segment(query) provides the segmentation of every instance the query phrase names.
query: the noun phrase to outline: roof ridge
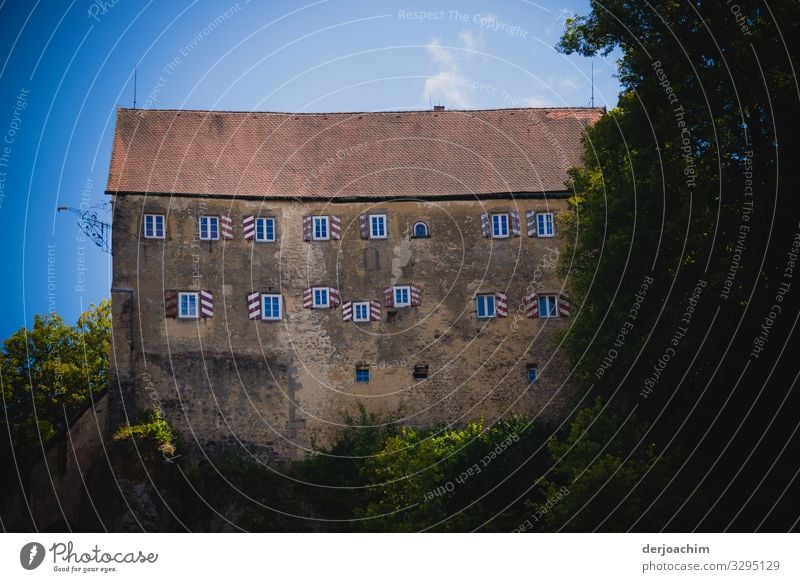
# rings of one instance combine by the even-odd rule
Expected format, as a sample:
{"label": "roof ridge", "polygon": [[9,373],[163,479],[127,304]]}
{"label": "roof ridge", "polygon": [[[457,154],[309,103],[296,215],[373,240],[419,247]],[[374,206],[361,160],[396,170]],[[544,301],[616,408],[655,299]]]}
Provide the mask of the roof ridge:
{"label": "roof ridge", "polygon": [[182,113],[235,114],[262,115],[328,116],[333,115],[375,115],[403,113],[407,114],[434,113],[438,114],[449,113],[493,112],[516,111],[605,111],[606,107],[589,107],[565,106],[563,107],[526,107],[504,108],[456,109],[446,109],[440,110],[424,109],[362,111],[303,112],[279,111],[217,110],[191,109],[149,109],[118,107],[117,111],[134,112],[140,112],[167,113],[171,112]]}

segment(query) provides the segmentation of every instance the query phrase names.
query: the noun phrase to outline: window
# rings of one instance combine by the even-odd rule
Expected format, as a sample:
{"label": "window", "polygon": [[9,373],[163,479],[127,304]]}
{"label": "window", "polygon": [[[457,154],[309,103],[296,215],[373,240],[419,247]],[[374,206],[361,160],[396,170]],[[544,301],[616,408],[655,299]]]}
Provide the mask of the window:
{"label": "window", "polygon": [[494,294],[486,294],[484,295],[478,295],[476,298],[477,318],[491,318],[495,317],[495,298]]}
{"label": "window", "polygon": [[201,216],[199,218],[200,240],[219,240],[219,218],[214,216]]}
{"label": "window", "polygon": [[313,307],[318,308],[325,308],[329,307],[329,295],[328,288],[312,288],[313,298]]}
{"label": "window", "polygon": [[426,223],[422,222],[418,222],[414,224],[413,231],[413,238],[426,238],[429,236],[428,231],[428,227]]}
{"label": "window", "polygon": [[394,307],[401,307],[410,306],[410,286],[394,286]]}
{"label": "window", "polygon": [[198,293],[193,293],[181,292],[178,298],[179,310],[178,314],[180,318],[198,318]]}
{"label": "window", "polygon": [[255,240],[261,242],[275,242],[275,218],[256,218],[256,231]]}
{"label": "window", "polygon": [[553,219],[553,213],[537,213],[537,233],[539,237],[550,237],[554,236]]}
{"label": "window", "polygon": [[413,380],[423,380],[428,378],[428,365],[415,365],[413,373]]}
{"label": "window", "polygon": [[312,216],[313,224],[313,230],[312,232],[313,240],[329,240],[329,216]]}
{"label": "window", "polygon": [[164,223],[165,219],[164,215],[144,215],[144,237],[147,238],[161,239],[165,238],[164,229]]}
{"label": "window", "polygon": [[370,231],[370,238],[387,238],[386,219],[386,215],[369,215]]}
{"label": "window", "polygon": [[556,296],[552,295],[543,295],[539,297],[539,318],[548,318],[557,317],[558,313],[557,309]]}
{"label": "window", "polygon": [[509,218],[508,214],[491,214],[492,224],[492,234],[493,238],[507,238],[509,235]]}
{"label": "window", "polygon": [[529,383],[535,382],[538,378],[538,368],[536,364],[527,364],[527,378]]}
{"label": "window", "polygon": [[356,366],[355,377],[355,381],[358,383],[369,383],[370,379],[370,369],[366,366]]}
{"label": "window", "polygon": [[262,320],[280,320],[282,317],[282,297],[278,294],[262,294]]}
{"label": "window", "polygon": [[357,322],[363,322],[370,321],[370,302],[358,302],[353,304],[353,320]]}

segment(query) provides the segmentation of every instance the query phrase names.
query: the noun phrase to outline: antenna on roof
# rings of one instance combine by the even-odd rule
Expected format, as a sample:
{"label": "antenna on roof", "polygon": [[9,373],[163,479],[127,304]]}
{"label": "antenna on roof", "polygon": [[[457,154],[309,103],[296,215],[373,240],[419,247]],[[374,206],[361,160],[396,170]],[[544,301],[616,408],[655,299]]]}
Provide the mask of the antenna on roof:
{"label": "antenna on roof", "polygon": [[596,107],[595,106],[594,95],[594,75],[593,60],[591,63],[591,99],[590,103],[592,108]]}
{"label": "antenna on roof", "polygon": [[431,95],[429,93],[429,108],[431,109],[433,108]]}
{"label": "antenna on roof", "polygon": [[136,109],[137,103],[136,99],[137,93],[137,71],[138,67],[135,67],[134,74],[134,83],[133,104],[133,109]]}

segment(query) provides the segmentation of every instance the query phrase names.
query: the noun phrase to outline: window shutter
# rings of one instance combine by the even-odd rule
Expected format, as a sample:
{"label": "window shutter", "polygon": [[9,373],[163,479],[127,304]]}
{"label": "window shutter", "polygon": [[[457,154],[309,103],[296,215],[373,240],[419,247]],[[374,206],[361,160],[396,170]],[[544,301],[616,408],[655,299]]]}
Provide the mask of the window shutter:
{"label": "window shutter", "polygon": [[178,313],[177,298],[177,292],[173,290],[165,290],[164,297],[165,317],[172,318],[177,318]]}
{"label": "window shutter", "polygon": [[243,235],[244,239],[253,239],[255,235],[255,216],[243,216]]}
{"label": "window shutter", "polygon": [[525,297],[526,309],[526,315],[530,318],[539,318],[538,295],[534,292]]}
{"label": "window shutter", "polygon": [[304,215],[303,218],[303,240],[307,242],[312,240],[312,219],[311,215]]}
{"label": "window shutter", "polygon": [[227,240],[233,239],[233,226],[231,216],[224,214],[220,216],[221,234],[221,238]]}
{"label": "window shutter", "polygon": [[253,292],[247,295],[248,314],[249,320],[256,320],[261,319],[262,315],[262,309],[260,293],[258,292]]}
{"label": "window shutter", "polygon": [[369,232],[369,228],[366,214],[359,214],[359,221],[360,235],[362,239],[370,239]]}
{"label": "window shutter", "polygon": [[387,307],[394,307],[394,298],[393,287],[390,286],[384,289],[385,305]]}
{"label": "window shutter", "polygon": [[213,297],[211,291],[206,290],[202,290],[199,292],[200,306],[200,316],[203,318],[209,318],[213,317],[214,313],[213,308]]}
{"label": "window shutter", "polygon": [[508,316],[508,302],[506,293],[502,292],[495,292],[495,312],[497,317],[502,317],[504,318]]}
{"label": "window shutter", "polygon": [[336,288],[328,287],[329,299],[329,307],[332,308],[338,307],[341,304],[339,290]]}
{"label": "window shutter", "polygon": [[558,302],[558,310],[560,316],[570,317],[571,308],[570,295],[568,291],[564,291],[559,295]]}
{"label": "window shutter", "polygon": [[370,301],[370,321],[381,321],[381,307],[379,301]]}
{"label": "window shutter", "polygon": [[330,238],[334,240],[341,240],[341,218],[338,216],[329,216],[330,228]]}
{"label": "window shutter", "polygon": [[312,293],[312,288],[306,288],[303,292],[303,307],[307,309],[311,309],[313,304]]}
{"label": "window shutter", "polygon": [[342,305],[342,317],[343,321],[352,321],[352,302],[348,301]]}
{"label": "window shutter", "polygon": [[489,218],[488,213],[482,212],[480,216],[481,223],[482,235],[485,238],[489,238],[490,236]]}
{"label": "window shutter", "polygon": [[537,232],[535,212],[536,211],[530,210],[526,212],[527,232],[528,236],[535,237],[537,236]]}
{"label": "window shutter", "polygon": [[520,217],[518,211],[515,210],[510,212],[511,230],[511,235],[516,237],[520,236],[521,231],[520,224]]}
{"label": "window shutter", "polygon": [[410,285],[410,292],[411,296],[410,298],[410,302],[412,306],[417,306],[421,305],[421,296],[422,290],[414,285]]}

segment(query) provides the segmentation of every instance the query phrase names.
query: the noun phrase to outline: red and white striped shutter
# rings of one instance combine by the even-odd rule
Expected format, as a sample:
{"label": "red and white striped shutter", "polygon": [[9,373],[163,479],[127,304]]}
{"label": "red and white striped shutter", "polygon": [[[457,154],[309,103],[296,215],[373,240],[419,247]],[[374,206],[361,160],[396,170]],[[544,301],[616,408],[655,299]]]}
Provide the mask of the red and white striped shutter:
{"label": "red and white striped shutter", "polygon": [[526,315],[530,318],[539,318],[538,295],[534,292],[525,297],[526,309]]}
{"label": "red and white striped shutter", "polygon": [[311,309],[313,304],[312,293],[312,288],[307,288],[303,290],[303,307],[307,309]]}
{"label": "red and white striped shutter", "polygon": [[336,288],[328,287],[329,299],[329,307],[334,308],[339,306],[341,302],[340,297],[339,290]]}
{"label": "red and white striped shutter", "polygon": [[177,318],[178,314],[177,299],[177,292],[173,290],[165,290],[164,295],[164,299],[165,317],[172,318]]}
{"label": "red and white striped shutter", "polygon": [[490,237],[489,219],[488,213],[482,212],[480,216],[481,224],[482,235],[485,239]]}
{"label": "red and white striped shutter", "polygon": [[359,214],[359,221],[360,235],[362,239],[369,239],[369,231],[367,219],[367,214]]}
{"label": "red and white striped shutter", "polygon": [[243,216],[243,235],[244,239],[254,239],[255,233],[255,216]]}
{"label": "red and white striped shutter", "polygon": [[223,214],[220,218],[221,230],[222,239],[229,240],[233,239],[233,227],[232,218],[228,214]]}
{"label": "red and white striped shutter", "polygon": [[347,301],[342,306],[342,317],[343,321],[352,321],[352,301]]}
{"label": "red and white striped shutter", "polygon": [[262,315],[262,310],[260,293],[256,292],[253,292],[247,295],[248,314],[249,320],[256,320],[261,319]]}
{"label": "red and white striped shutter", "polygon": [[521,230],[520,223],[520,219],[519,212],[515,210],[510,212],[511,228],[511,235],[516,237],[520,236]]}
{"label": "red and white striped shutter", "polygon": [[330,231],[331,239],[336,240],[341,240],[341,218],[338,216],[333,216],[333,215],[329,217],[330,223]]}
{"label": "red and white striped shutter", "polygon": [[570,317],[571,308],[570,295],[568,291],[564,291],[559,295],[558,302],[558,310],[560,316]]}
{"label": "red and white striped shutter", "polygon": [[370,321],[381,321],[381,310],[380,301],[370,301]]}
{"label": "red and white striped shutter", "polygon": [[303,240],[307,242],[312,240],[312,219],[311,215],[304,215],[303,218]]}
{"label": "red and white striped shutter", "polygon": [[508,316],[508,302],[506,293],[502,292],[495,292],[495,306],[496,316],[504,318]]}
{"label": "red and white striped shutter", "polygon": [[213,297],[211,291],[206,290],[202,290],[199,292],[200,304],[200,314],[202,318],[208,318],[213,317],[214,313],[213,306]]}
{"label": "red and white striped shutter", "polygon": [[411,306],[417,306],[421,305],[421,296],[422,290],[414,285],[410,285],[411,301]]}
{"label": "red and white striped shutter", "polygon": [[527,232],[528,236],[535,237],[537,236],[536,222],[535,215],[535,211],[530,210],[526,212],[526,216]]}
{"label": "red and white striped shutter", "polygon": [[394,298],[393,287],[390,286],[384,289],[384,294],[385,300],[384,302],[386,307],[394,307]]}

